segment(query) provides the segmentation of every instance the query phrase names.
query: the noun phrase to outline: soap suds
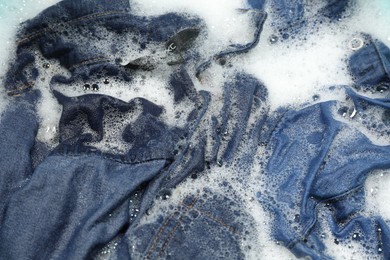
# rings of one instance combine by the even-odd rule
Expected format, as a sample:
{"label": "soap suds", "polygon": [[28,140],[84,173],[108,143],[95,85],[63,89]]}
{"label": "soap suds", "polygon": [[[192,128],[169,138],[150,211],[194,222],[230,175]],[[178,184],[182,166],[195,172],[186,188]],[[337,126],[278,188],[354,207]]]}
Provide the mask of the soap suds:
{"label": "soap suds", "polygon": [[[352,81],[346,62],[349,56],[360,46],[359,33],[367,33],[390,46],[390,5],[387,0],[375,1],[358,0],[353,14],[336,23],[321,25],[315,28],[306,28],[303,36],[285,41],[281,41],[275,37],[269,18],[265,23],[258,46],[247,54],[234,57],[229,60],[232,66],[231,71],[243,70],[257,77],[268,89],[271,110],[282,106],[299,106],[303,104],[331,100],[345,101],[345,92],[329,90],[329,86],[351,85]],[[259,166],[251,172],[259,174],[250,181],[234,177],[236,172],[231,169],[214,166],[196,180],[188,179],[174,190],[170,200],[151,210],[169,212],[169,205],[178,203],[193,190],[209,187],[218,194],[223,194],[239,203],[245,204],[247,212],[257,221],[256,230],[257,238],[251,243],[247,241],[243,245],[247,259],[295,259],[293,255],[270,237],[270,222],[272,217],[259,206],[255,196],[256,192],[267,188],[259,181],[263,169]],[[250,42],[253,38],[253,26],[248,15],[237,10],[246,6],[245,1],[229,0],[218,1],[202,0],[191,0],[183,1],[173,0],[155,1],[131,0],[132,10],[139,15],[157,15],[172,11],[194,14],[203,19],[207,27],[207,35],[203,36],[201,55],[204,59],[227,48],[232,44]],[[161,68],[161,73],[148,73],[136,76],[129,89],[129,83],[119,82],[112,82],[107,86],[101,84],[98,91],[83,88],[85,83],[80,81],[74,88],[63,89],[59,86],[52,86],[68,96],[98,93],[116,97],[126,102],[135,97],[143,97],[159,105],[164,105],[166,118],[186,108],[172,105],[172,95],[168,88],[168,72]],[[14,51],[15,35],[19,22],[33,17],[42,10],[59,1],[55,0],[38,1],[20,0],[9,3],[0,2],[1,42],[0,59],[2,66],[0,75],[4,75],[8,61]],[[42,72],[37,87],[42,91],[42,101],[37,105],[42,122],[37,138],[43,142],[55,145],[61,109],[48,87],[52,76],[58,74],[69,77],[69,73],[57,64],[51,62],[50,69],[45,70],[43,62],[38,58],[37,65]],[[370,176],[366,183],[366,215],[381,215],[385,220],[390,220],[389,197],[390,174],[381,171]],[[328,254],[338,259],[365,259],[369,257],[357,241],[336,243],[329,229],[323,230]],[[221,97],[223,82],[228,81],[231,74],[226,72],[226,68],[215,63],[202,74],[204,82],[200,83],[192,76],[196,88],[211,91],[217,97]],[[387,137],[376,137],[374,132],[361,126],[362,131],[378,144],[384,145],[389,141]],[[362,124],[351,110],[340,116],[340,121],[344,120],[352,124]],[[149,54],[127,51],[124,57],[138,58]],[[6,98],[3,90],[1,90],[0,113],[4,108]],[[233,190],[220,185],[225,179],[233,183]],[[108,136],[115,136],[121,131],[120,124]],[[322,5],[320,0],[318,6],[309,6],[314,10],[318,10]],[[148,222],[156,213],[142,220]],[[153,86],[148,91],[144,86]],[[176,120],[168,123],[179,124]],[[119,144],[116,148],[125,149]],[[248,187],[244,183],[251,183]],[[113,148],[109,146],[101,148]]]}

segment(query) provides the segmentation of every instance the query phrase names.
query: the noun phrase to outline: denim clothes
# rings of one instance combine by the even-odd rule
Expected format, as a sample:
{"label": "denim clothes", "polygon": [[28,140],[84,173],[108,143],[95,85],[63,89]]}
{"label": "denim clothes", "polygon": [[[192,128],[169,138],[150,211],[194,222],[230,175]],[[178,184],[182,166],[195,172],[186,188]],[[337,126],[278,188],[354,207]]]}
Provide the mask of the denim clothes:
{"label": "denim clothes", "polygon": [[[361,35],[366,44],[349,56],[349,69],[354,78],[354,86],[335,86],[331,90],[346,93],[345,101],[330,101],[306,104],[299,108],[282,107],[274,111],[270,110],[267,87],[254,76],[242,71],[233,71],[223,85],[221,95],[197,89],[194,84],[215,62],[229,71],[229,60],[243,54],[248,55],[259,42],[264,22],[274,18],[273,28],[285,42],[302,31],[312,22],[304,14],[305,1],[249,0],[242,12],[253,20],[253,39],[244,44],[233,44],[209,57],[204,57],[200,50],[201,42],[208,29],[199,17],[181,12],[145,17],[133,14],[131,0],[64,0],[22,24],[18,36],[16,52],[4,81],[8,104],[1,118],[0,129],[2,145],[0,149],[0,259],[94,259],[107,246],[113,250],[107,257],[115,259],[244,259],[249,248],[245,243],[256,235],[256,221],[239,199],[219,191],[204,179],[220,173],[222,190],[234,190],[234,178],[245,186],[256,177],[267,186],[267,192],[258,190],[250,194],[271,217],[271,237],[290,250],[295,256],[316,259],[329,259],[323,235],[324,226],[328,226],[337,243],[352,239],[364,245],[368,252],[390,260],[390,231],[387,219],[362,213],[364,206],[364,182],[376,170],[390,169],[390,146],[374,144],[365,133],[371,131],[385,137],[389,135],[389,91],[390,50],[385,44],[367,35]],[[171,95],[171,103],[162,105],[137,93],[127,101],[100,92],[112,84],[120,84],[129,92],[153,91],[153,86],[143,85],[144,89],[134,90],[134,83],[138,76],[163,73],[168,74],[166,89]],[[43,88],[61,108],[57,135],[50,145],[37,137],[42,120],[37,107],[45,101]],[[329,1],[316,13],[320,20],[334,22],[353,6],[352,1]],[[74,88],[86,90],[83,95],[66,95]],[[127,57],[125,53],[146,53],[142,56]],[[194,183],[193,190],[186,188],[185,183]],[[173,199],[177,194],[184,194],[180,201]],[[363,118],[359,123],[352,119],[356,116]],[[266,8],[273,11],[267,17]]]}

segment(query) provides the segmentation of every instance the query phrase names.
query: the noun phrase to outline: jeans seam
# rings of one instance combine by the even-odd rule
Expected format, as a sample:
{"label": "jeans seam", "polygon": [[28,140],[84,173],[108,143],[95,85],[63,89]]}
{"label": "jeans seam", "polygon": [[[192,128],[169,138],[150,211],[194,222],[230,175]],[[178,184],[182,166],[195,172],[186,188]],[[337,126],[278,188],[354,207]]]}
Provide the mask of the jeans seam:
{"label": "jeans seam", "polygon": [[208,213],[198,209],[194,209],[197,211],[201,214],[216,222],[220,224],[226,228],[235,235],[239,238],[241,239],[241,236],[235,231],[236,230],[221,220],[215,217]]}
{"label": "jeans seam", "polygon": [[60,157],[69,157],[78,158],[84,156],[93,156],[100,157],[105,160],[108,160],[113,162],[127,165],[132,164],[130,165],[135,165],[139,164],[152,162],[157,161],[167,161],[167,159],[165,158],[155,158],[143,160],[135,161],[122,160],[119,158],[115,158],[101,154],[89,152],[81,153],[77,153],[69,152],[71,153],[63,152],[55,152],[57,153],[52,153],[47,156],[46,158],[59,156]]}
{"label": "jeans seam", "polygon": [[7,95],[10,96],[19,96],[22,94],[20,93],[19,92],[19,91],[23,91],[29,89],[30,87],[31,89],[34,84],[34,82],[29,82],[29,83],[22,86],[17,87],[14,89],[7,91]]}
{"label": "jeans seam", "polygon": [[[149,259],[149,257],[157,243],[160,239],[160,236],[165,229],[168,224],[173,217],[175,213],[172,213],[169,217],[161,227],[148,251],[147,252],[144,259]],[[198,194],[189,206],[186,206],[187,210],[185,212],[192,208],[199,198],[199,194]],[[171,232],[172,236],[174,232],[175,230],[176,232],[177,226],[181,223],[178,223]],[[181,206],[183,206],[184,202],[183,200],[180,205]],[[161,255],[163,251],[163,249],[161,249],[160,254]],[[167,240],[165,244],[164,242],[164,245],[167,244]],[[168,241],[170,240],[169,238]]]}
{"label": "jeans seam", "polygon": [[[197,211],[202,215],[203,215],[215,222],[220,224],[227,229],[232,233],[238,237],[240,240],[241,238],[241,236],[230,226],[221,220],[212,216],[212,215],[206,212],[202,211],[198,209],[194,209]],[[175,233],[181,222],[180,219],[179,219],[177,224],[173,228],[165,242],[163,244],[160,251],[159,256],[160,257],[161,257],[165,249],[169,243],[172,239]],[[195,201],[188,206],[185,206],[188,208],[187,211],[193,208],[193,207],[196,202],[196,200],[193,200]],[[171,220],[172,218],[172,214],[170,218]]]}
{"label": "jeans seam", "polygon": [[161,227],[155,238],[145,257],[145,259],[149,259],[149,257],[158,241],[160,240],[160,236],[162,232],[163,232],[170,221],[173,218],[174,214],[173,212]]}
{"label": "jeans seam", "polygon": [[69,69],[70,70],[72,70],[80,67],[84,65],[87,65],[102,61],[108,61],[108,58],[104,56],[102,56],[98,57],[89,59],[86,60],[71,66]]}
{"label": "jeans seam", "polygon": [[174,234],[181,223],[181,222],[179,219],[178,222],[173,229],[166,240],[163,244],[160,251],[159,257],[161,257],[165,249],[171,240]]}
{"label": "jeans seam", "polygon": [[[103,17],[103,16],[116,15],[125,14],[128,12],[124,11],[106,11],[108,12],[90,14],[67,21],[62,24],[66,25],[70,23],[75,22],[86,20]],[[50,26],[49,28],[45,28],[37,31],[21,39],[16,41],[16,44],[19,45],[24,44],[24,43],[49,31],[56,32]],[[60,23],[56,23],[53,25],[57,25]]]}

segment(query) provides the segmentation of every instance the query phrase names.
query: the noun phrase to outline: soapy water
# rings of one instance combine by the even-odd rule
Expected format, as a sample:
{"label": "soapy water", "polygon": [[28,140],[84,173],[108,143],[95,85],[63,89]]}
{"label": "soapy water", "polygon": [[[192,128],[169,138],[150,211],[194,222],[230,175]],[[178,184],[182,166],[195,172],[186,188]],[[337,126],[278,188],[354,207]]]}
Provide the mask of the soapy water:
{"label": "soapy water", "polygon": [[[276,37],[270,23],[271,18],[266,21],[257,47],[247,54],[237,56],[230,59],[231,71],[244,71],[257,77],[268,88],[270,108],[272,110],[282,106],[300,107],[304,104],[329,100],[345,101],[345,92],[329,90],[328,86],[349,85],[353,82],[346,63],[347,58],[364,43],[359,36],[360,32],[368,33],[390,46],[390,2],[386,0],[367,1],[358,0],[353,13],[339,22],[306,29],[302,36],[284,42]],[[256,230],[250,233],[255,235],[251,241],[243,242],[242,247],[248,259],[295,259],[289,251],[270,238],[270,225],[272,217],[263,211],[254,197],[257,191],[262,191],[267,189],[261,181],[262,165],[255,165],[250,171],[257,174],[244,181],[235,177],[234,170],[221,165],[217,165],[195,180],[190,178],[173,191],[169,201],[162,201],[158,208],[150,209],[159,212],[169,211],[168,205],[181,200],[189,192],[207,186],[217,193],[226,195],[237,202],[245,205],[248,212],[256,221]],[[245,1],[229,0],[218,1],[202,0],[179,1],[175,0],[155,1],[132,0],[132,9],[136,14],[145,16],[158,15],[172,11],[183,12],[196,15],[203,19],[207,28],[207,35],[202,36],[202,56],[205,57],[224,50],[231,44],[249,42],[253,36],[253,25],[249,18],[236,10],[245,7]],[[141,75],[134,80],[131,90],[120,82],[101,82],[97,85],[80,83],[72,89],[62,90],[64,94],[71,96],[83,95],[89,93],[101,93],[127,101],[136,96],[146,98],[157,104],[166,106],[166,119],[184,107],[178,108],[172,105],[170,94],[167,88],[167,76],[161,67],[161,76],[154,73]],[[4,47],[0,50],[1,76],[5,73],[8,61],[14,51],[15,34],[19,23],[34,16],[47,7],[60,1],[56,0],[19,0],[17,1],[0,1],[0,31],[1,35],[0,44]],[[68,72],[55,63],[48,64],[42,59],[37,59],[37,65],[40,69],[41,80],[37,87],[41,90],[43,98],[39,105],[41,124],[37,138],[55,147],[61,108],[48,88],[49,80],[55,74],[69,75]],[[390,176],[385,172],[379,171],[368,178],[366,185],[366,208],[364,214],[371,215],[381,215],[386,220],[390,220],[389,198]],[[324,237],[326,241],[327,253],[337,259],[373,259],[357,241],[335,242],[330,230],[324,230]],[[199,82],[195,76],[191,76],[197,89],[204,89],[211,92],[217,100],[221,95],[221,87],[231,74],[217,64],[212,64],[205,73],[206,82]],[[119,122],[105,122],[114,125],[112,132],[105,131],[106,145],[96,144],[101,149],[113,149],[124,150],[129,147],[110,143],[122,130]],[[372,141],[383,145],[389,143],[388,136],[377,136],[363,125],[361,129]],[[338,115],[340,121],[347,121],[352,124],[359,124],[359,115],[355,116],[354,111],[345,110],[345,114]],[[102,252],[98,258],[105,258],[110,250],[115,250],[117,240],[112,242]],[[0,112],[4,109],[7,99],[2,89],[0,103]],[[229,189],[220,185],[225,179],[234,184]],[[144,91],[143,85],[154,85],[153,91]],[[318,1],[318,5],[311,5],[313,12],[321,7],[322,1]],[[127,56],[144,55],[144,53],[126,53]],[[131,122],[135,118],[127,118],[125,122]],[[258,157],[264,152],[259,148]],[[153,221],[145,217],[144,222]],[[57,90],[62,91],[59,85]]]}

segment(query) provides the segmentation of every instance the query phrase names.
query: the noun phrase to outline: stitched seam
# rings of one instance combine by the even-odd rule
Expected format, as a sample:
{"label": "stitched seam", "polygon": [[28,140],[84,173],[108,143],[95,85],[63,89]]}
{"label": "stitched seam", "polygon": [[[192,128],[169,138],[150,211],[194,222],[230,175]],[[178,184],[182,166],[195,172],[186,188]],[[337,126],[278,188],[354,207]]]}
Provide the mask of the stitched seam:
{"label": "stitched seam", "polygon": [[41,35],[44,33],[52,30],[52,28],[47,28],[43,29],[35,33],[20,40],[16,41],[16,44],[19,45],[23,43]]}
{"label": "stitched seam", "polygon": [[159,237],[163,231],[164,231],[166,226],[167,226],[169,222],[173,217],[174,214],[171,214],[169,218],[168,218],[164,224],[160,229],[154,240],[145,257],[145,259],[149,259],[149,257],[151,253],[159,239]]}
{"label": "stitched seam", "polygon": [[35,84],[32,82],[30,82],[26,85],[18,87],[15,89],[7,91],[7,95],[10,96],[18,96],[20,95],[19,91],[22,91],[32,87]]}
{"label": "stitched seam", "polygon": [[[196,210],[200,213],[211,219],[216,222],[222,225],[239,238],[241,239],[241,236],[231,227],[222,221],[212,216],[207,213],[197,209],[194,210]],[[173,229],[167,239],[162,246],[161,250],[160,251],[159,257],[161,257],[165,249],[169,243],[172,239],[174,234],[181,223],[179,219],[178,222]],[[195,203],[193,202],[192,204],[188,206],[188,210],[187,211],[193,207]]]}
{"label": "stitched seam", "polygon": [[[91,14],[77,18],[67,21],[63,24],[68,24],[70,23],[79,21],[92,19],[101,17],[106,16],[118,14],[125,14],[128,12],[122,11],[107,11],[107,12]],[[16,42],[17,45],[19,45],[31,39],[39,36],[48,31],[53,31],[53,28],[47,28],[39,30],[38,31],[17,41]],[[60,23],[56,23],[53,27],[57,26]]]}
{"label": "stitched seam", "polygon": [[100,57],[94,58],[87,60],[83,61],[77,64],[73,65],[69,68],[70,70],[75,69],[84,65],[90,64],[101,61],[108,60],[108,59],[109,58],[101,56],[103,57]]}
{"label": "stitched seam", "polygon": [[237,237],[241,239],[241,236],[231,227],[227,224],[225,223],[221,220],[217,218],[216,218],[209,214],[205,212],[198,209],[194,209],[196,210],[203,215],[218,223],[222,225],[226,228],[231,232],[237,236]]}
{"label": "stitched seam", "polygon": [[[157,243],[160,239],[160,236],[163,231],[168,224],[169,222],[173,217],[174,213],[170,215],[170,216],[164,224],[160,229],[153,242],[153,243],[149,249],[145,257],[145,259],[148,259],[153,250]],[[188,206],[185,207],[189,208],[186,210],[187,213],[188,209],[191,209],[199,198],[199,193],[194,199],[192,203]],[[179,206],[183,206],[184,202],[185,201],[182,201]]]}
{"label": "stitched seam", "polygon": [[[193,207],[198,200],[200,196],[199,193],[194,199],[192,203],[190,205],[186,206],[186,207],[190,209],[193,208]],[[181,204],[182,206],[184,204],[184,200]]]}
{"label": "stitched seam", "polygon": [[101,13],[97,13],[91,14],[77,18],[68,21],[65,23],[75,22],[85,20],[96,18],[103,17],[101,16],[106,16],[116,14],[125,14],[128,12],[124,11],[108,11]]}
{"label": "stitched seam", "polygon": [[166,247],[169,243],[171,240],[173,236],[180,224],[181,223],[179,219],[178,222],[173,229],[167,239],[162,246],[160,252],[159,256],[161,257]]}
{"label": "stitched seam", "polygon": [[48,155],[51,156],[60,156],[64,157],[64,156],[68,157],[79,158],[83,156],[93,156],[100,157],[104,159],[109,160],[114,162],[128,165],[129,164],[139,164],[151,162],[156,161],[167,161],[167,159],[165,158],[154,158],[145,160],[131,161],[127,160],[123,160],[116,158],[100,153],[90,152],[90,151],[78,153],[76,152],[66,152],[62,151],[58,152],[57,151],[53,151],[53,152]]}

